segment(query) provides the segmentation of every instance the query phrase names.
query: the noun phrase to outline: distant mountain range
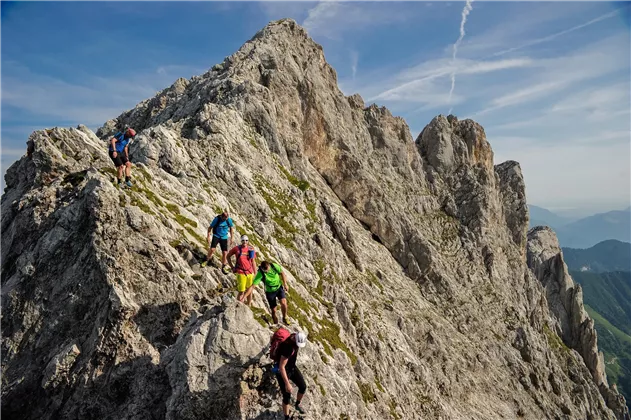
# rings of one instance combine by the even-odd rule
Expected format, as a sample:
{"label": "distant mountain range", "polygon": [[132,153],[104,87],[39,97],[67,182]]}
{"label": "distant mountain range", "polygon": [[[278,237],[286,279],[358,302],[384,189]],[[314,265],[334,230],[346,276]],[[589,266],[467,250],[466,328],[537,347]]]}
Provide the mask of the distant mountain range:
{"label": "distant mountain range", "polygon": [[574,219],[560,216],[547,209],[538,206],[532,205],[528,205],[530,217],[530,227],[539,226],[548,226],[554,229],[564,226],[572,222],[577,219]]}
{"label": "distant mountain range", "polygon": [[595,245],[589,249],[562,248],[563,252],[564,260],[570,270],[598,272],[623,271],[627,271],[631,272],[631,243],[614,240],[606,240]]}
{"label": "distant mountain range", "polygon": [[600,242],[611,239],[627,242],[631,242],[631,207],[624,210],[617,210],[598,214],[574,221],[557,215],[550,211],[540,207],[529,205],[531,226],[546,225],[552,227],[555,231],[562,247],[575,248],[588,248],[593,246]]}

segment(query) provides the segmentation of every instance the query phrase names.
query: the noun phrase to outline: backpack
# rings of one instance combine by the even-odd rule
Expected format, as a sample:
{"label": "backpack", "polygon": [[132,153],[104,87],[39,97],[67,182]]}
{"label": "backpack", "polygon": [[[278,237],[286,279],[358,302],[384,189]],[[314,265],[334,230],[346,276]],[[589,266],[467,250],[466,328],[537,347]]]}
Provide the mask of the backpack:
{"label": "backpack", "polygon": [[111,146],[111,139],[114,138],[116,139],[116,144],[124,139],[124,131],[118,131],[107,139],[108,149],[109,151],[112,147]]}
{"label": "backpack", "polygon": [[[213,234],[217,232],[214,230],[216,230],[222,222],[224,222],[221,218],[222,214],[220,214],[216,216],[211,223],[211,226],[217,219],[217,223],[212,227],[212,232]],[[230,228],[230,225],[228,221],[229,220],[229,216],[225,221],[228,225]]]}
{"label": "backpack", "polygon": [[278,352],[281,343],[288,339],[291,335],[290,331],[286,329],[281,327],[272,335],[270,342],[270,347],[269,356],[275,363],[279,363],[281,356]]}
{"label": "backpack", "polygon": [[[244,246],[242,245],[238,245],[238,248],[239,252],[237,256],[236,254],[236,259],[235,270],[239,269],[240,268],[244,269],[240,264],[240,258],[242,254]],[[249,254],[251,247],[249,246],[247,246],[245,247]],[[248,255],[248,260],[250,260],[250,265],[252,266],[251,260]]]}

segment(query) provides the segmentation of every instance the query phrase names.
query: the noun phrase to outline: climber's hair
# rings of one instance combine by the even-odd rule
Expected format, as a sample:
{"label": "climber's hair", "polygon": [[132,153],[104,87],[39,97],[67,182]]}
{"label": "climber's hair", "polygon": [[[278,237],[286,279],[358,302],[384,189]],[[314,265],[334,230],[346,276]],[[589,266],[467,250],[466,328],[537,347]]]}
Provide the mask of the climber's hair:
{"label": "climber's hair", "polygon": [[264,261],[260,264],[260,268],[263,270],[267,270],[270,266],[270,263],[268,261]]}

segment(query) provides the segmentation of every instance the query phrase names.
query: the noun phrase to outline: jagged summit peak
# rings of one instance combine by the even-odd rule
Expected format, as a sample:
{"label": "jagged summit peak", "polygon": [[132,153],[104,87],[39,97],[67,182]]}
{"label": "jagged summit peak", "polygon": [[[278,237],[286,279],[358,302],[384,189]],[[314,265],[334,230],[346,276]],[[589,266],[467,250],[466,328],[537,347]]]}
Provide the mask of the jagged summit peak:
{"label": "jagged summit peak", "polygon": [[258,102],[277,91],[295,89],[298,94],[316,86],[321,90],[320,96],[328,94],[340,95],[335,71],[326,61],[322,47],[310,38],[305,30],[292,19],[282,19],[271,22],[240,47],[240,49],[202,75],[193,77],[189,80],[179,79],[171,86],[159,92],[155,97],[142,101],[134,108],[107,122],[98,132],[98,136],[107,136],[118,127],[132,125],[140,130],[170,121],[174,122],[197,117],[209,103],[241,109],[250,108],[253,101]]}
{"label": "jagged summit peak", "polygon": [[258,39],[283,35],[291,37],[296,37],[299,39],[309,38],[310,39],[305,28],[298,24],[294,19],[288,18],[284,18],[275,21],[271,21],[254,35],[251,39]]}
{"label": "jagged summit peak", "polygon": [[459,120],[454,115],[445,116],[441,114],[433,118],[431,122],[427,125],[419,135],[416,142],[422,155],[426,158],[429,164],[439,173],[449,173],[462,164],[473,165],[481,164],[490,175],[493,171],[493,152],[490,144],[487,140],[484,128],[479,124],[471,119]]}

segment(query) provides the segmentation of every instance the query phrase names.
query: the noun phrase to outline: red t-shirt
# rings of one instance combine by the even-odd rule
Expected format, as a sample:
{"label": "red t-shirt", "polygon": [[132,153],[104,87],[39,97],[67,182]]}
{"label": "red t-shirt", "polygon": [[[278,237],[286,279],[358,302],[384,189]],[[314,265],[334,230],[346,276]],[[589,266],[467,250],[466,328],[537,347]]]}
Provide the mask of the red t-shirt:
{"label": "red t-shirt", "polygon": [[256,255],[253,247],[249,246],[243,246],[239,245],[234,247],[229,251],[228,257],[229,259],[232,255],[236,255],[236,268],[235,272],[239,274],[254,274],[254,268],[253,261]]}

